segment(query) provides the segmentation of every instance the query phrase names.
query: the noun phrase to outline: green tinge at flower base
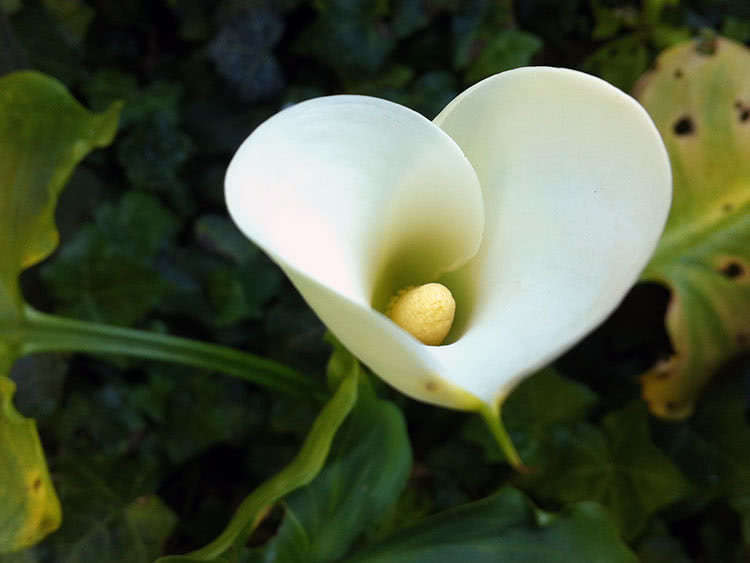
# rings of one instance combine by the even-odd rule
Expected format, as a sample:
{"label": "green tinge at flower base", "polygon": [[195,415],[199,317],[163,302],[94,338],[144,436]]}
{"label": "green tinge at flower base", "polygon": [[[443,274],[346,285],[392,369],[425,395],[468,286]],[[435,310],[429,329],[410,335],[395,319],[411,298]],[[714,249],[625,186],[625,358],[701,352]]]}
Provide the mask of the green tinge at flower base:
{"label": "green tinge at flower base", "polygon": [[665,324],[675,351],[671,357],[657,364],[642,377],[643,395],[653,414],[669,418],[682,418],[691,415],[697,395],[720,367],[736,355],[750,348],[750,49],[728,40],[718,38],[711,40],[693,41],[676,46],[660,54],[654,70],[644,75],[636,87],[636,95],[653,118],[663,137],[671,160],[674,179],[674,197],[672,209],[663,237],[642,279],[665,284],[672,293]]}
{"label": "green tinge at flower base", "polygon": [[52,485],[34,422],[20,416],[10,403],[15,385],[6,376],[18,351],[11,335],[22,329],[25,321],[25,308],[18,284],[18,275],[25,269],[41,261],[55,249],[59,240],[53,216],[59,194],[76,164],[93,149],[110,143],[117,127],[119,103],[100,114],[91,113],[75,101],[61,83],[37,72],[23,71],[0,77],[0,500],[0,553],[23,548],[33,544],[58,527],[61,519],[60,506]]}

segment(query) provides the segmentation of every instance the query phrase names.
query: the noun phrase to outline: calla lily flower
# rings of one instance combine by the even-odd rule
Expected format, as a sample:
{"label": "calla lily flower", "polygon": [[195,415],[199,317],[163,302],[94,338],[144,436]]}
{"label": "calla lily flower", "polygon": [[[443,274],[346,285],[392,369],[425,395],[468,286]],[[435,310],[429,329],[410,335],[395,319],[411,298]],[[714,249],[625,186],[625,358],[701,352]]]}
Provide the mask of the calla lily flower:
{"label": "calla lily flower", "polygon": [[[648,114],[634,99],[598,78],[567,69],[532,67],[507,71],[484,80],[460,94],[432,121],[401,105],[370,97],[347,95],[316,98],[285,109],[258,127],[239,148],[225,175],[228,210],[240,229],[281,267],[307,302],[339,340],[377,375],[414,399],[457,409],[496,412],[515,384],[567,350],[608,316],[635,282],[654,249],[664,225],[671,200],[671,176],[667,152]],[[427,345],[387,317],[389,304],[406,288],[437,282],[448,288],[455,301],[455,321],[442,345]]]}

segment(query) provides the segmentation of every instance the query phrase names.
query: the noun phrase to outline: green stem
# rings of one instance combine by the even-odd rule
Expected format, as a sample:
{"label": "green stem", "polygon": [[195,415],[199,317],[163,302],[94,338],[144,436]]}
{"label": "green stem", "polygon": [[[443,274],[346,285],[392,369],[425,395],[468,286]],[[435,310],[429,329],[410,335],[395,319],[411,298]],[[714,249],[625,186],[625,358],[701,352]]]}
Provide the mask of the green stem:
{"label": "green stem", "polygon": [[159,559],[157,563],[197,561],[213,561],[233,547],[244,545],[253,531],[273,504],[291,492],[310,483],[322,469],[337,431],[356,403],[358,395],[358,371],[354,371],[340,383],[336,392],[330,399],[315,420],[297,456],[278,473],[266,481],[244,499],[227,526],[219,536],[207,545],[184,556],[167,556]]}
{"label": "green stem", "polygon": [[122,355],[181,364],[220,372],[256,383],[272,389],[296,395],[311,396],[319,400],[327,400],[328,394],[321,383],[282,364],[244,352],[226,347],[158,333],[69,319],[42,313],[27,306],[24,322],[2,332],[12,341],[16,352],[20,355],[48,352],[77,352]]}
{"label": "green stem", "polygon": [[484,419],[509,463],[518,471],[522,473],[527,473],[527,468],[523,463],[512,441],[503,424],[501,414],[501,409],[499,405],[491,406],[484,403],[482,407],[479,411],[480,416]]}

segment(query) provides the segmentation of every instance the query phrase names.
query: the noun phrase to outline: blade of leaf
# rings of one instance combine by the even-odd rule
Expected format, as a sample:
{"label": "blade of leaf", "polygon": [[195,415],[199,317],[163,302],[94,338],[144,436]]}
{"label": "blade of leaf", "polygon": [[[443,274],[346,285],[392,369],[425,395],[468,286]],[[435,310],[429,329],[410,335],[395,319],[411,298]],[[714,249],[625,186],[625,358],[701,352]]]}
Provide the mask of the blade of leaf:
{"label": "blade of leaf", "polygon": [[537,473],[529,475],[526,483],[539,497],[565,503],[585,501],[597,501],[607,508],[626,539],[632,539],[642,532],[652,514],[685,496],[689,491],[689,485],[680,471],[672,462],[651,440],[646,407],[639,401],[634,401],[623,409],[609,413],[603,420],[603,432],[596,427],[585,423],[554,427],[543,445],[546,450],[544,464]]}
{"label": "blade of leaf", "polygon": [[177,516],[153,491],[156,486],[154,468],[144,464],[145,456],[137,458],[123,456],[89,455],[68,450],[65,458],[56,460],[55,477],[65,511],[62,527],[40,546],[38,552],[47,554],[45,559],[62,563],[151,563],[162,553],[164,545],[177,523]]}
{"label": "blade of leaf", "polygon": [[94,148],[109,145],[115,133],[121,104],[112,104],[106,112],[99,114],[90,113],[74,99],[60,82],[35,71],[19,71],[0,77],[0,319],[19,318],[22,314],[22,300],[16,279],[22,270],[42,260],[52,252],[58,243],[58,235],[54,223],[54,209],[61,190],[76,164]]}
{"label": "blade of leaf", "polygon": [[263,518],[272,505],[285,495],[311,482],[323,467],[336,432],[356,403],[358,394],[359,366],[356,365],[348,377],[342,380],[336,392],[317,417],[301,449],[293,461],[278,473],[261,485],[242,502],[224,531],[212,542],[200,549],[185,555],[168,556],[160,558],[157,563],[173,563],[197,561],[217,561],[225,552],[244,543],[252,531]]}
{"label": "blade of leaf", "polygon": [[377,399],[372,390],[362,389],[356,406],[350,416],[339,431],[332,453],[323,470],[310,485],[293,493],[285,502],[285,518],[279,530],[267,548],[266,561],[310,563],[334,561],[344,555],[352,544],[367,526],[377,521],[396,501],[407,480],[411,466],[411,454],[405,421],[401,412],[393,403]]}
{"label": "blade of leaf", "polygon": [[61,507],[52,484],[34,421],[21,416],[11,404],[16,385],[6,377],[0,376],[0,499],[0,553],[19,550],[32,545],[57,528],[61,521]]}
{"label": "blade of leaf", "polygon": [[[23,320],[24,303],[18,285],[18,275],[25,269],[48,256],[57,245],[58,236],[54,221],[54,210],[61,190],[76,164],[93,149],[110,144],[117,126],[120,104],[113,104],[105,113],[93,114],[77,103],[61,83],[38,72],[19,71],[0,77],[0,322],[17,323]],[[21,417],[10,404],[14,386],[6,377],[0,376],[1,413],[6,422],[0,426],[0,479],[3,502],[0,506],[0,552],[31,545],[60,525],[60,506],[51,483],[34,423]],[[16,356],[15,342],[0,341],[0,368],[6,374]]]}
{"label": "blade of leaf", "polygon": [[445,511],[397,533],[382,543],[366,549],[346,561],[352,563],[451,563],[458,561],[470,561],[474,563],[505,561],[542,561],[546,563],[569,562],[573,553],[576,562],[583,563],[606,561],[610,563],[634,563],[636,559],[619,537],[616,529],[600,506],[595,503],[579,503],[557,515],[536,512],[523,494],[513,488],[505,488],[498,493],[484,499]]}
{"label": "blade of leaf", "polygon": [[739,44],[720,38],[707,42],[689,42],[669,49],[659,57],[655,70],[644,75],[636,88],[637,97],[649,112],[663,137],[670,156],[674,178],[674,199],[671,214],[659,246],[642,278],[664,284],[673,291],[666,319],[666,325],[675,353],[669,360],[656,365],[642,377],[643,396],[654,414],[670,418],[684,418],[692,413],[696,396],[719,367],[735,355],[750,348],[750,162],[747,157],[750,152],[750,50]]}

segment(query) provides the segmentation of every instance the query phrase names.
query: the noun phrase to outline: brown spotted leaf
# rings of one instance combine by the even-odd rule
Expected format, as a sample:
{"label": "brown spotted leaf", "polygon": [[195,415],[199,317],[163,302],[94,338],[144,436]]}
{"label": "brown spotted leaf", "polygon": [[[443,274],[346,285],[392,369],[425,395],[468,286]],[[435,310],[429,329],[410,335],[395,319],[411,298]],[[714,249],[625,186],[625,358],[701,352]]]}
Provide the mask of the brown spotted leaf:
{"label": "brown spotted leaf", "polygon": [[670,156],[674,179],[673,207],[662,239],[642,279],[664,284],[673,292],[666,317],[666,325],[675,353],[642,376],[643,395],[655,415],[671,418],[682,418],[691,414],[696,397],[720,366],[750,346],[750,49],[721,37],[716,39],[684,43],[667,50],[659,56],[655,69],[644,75],[636,86],[636,95],[652,117],[663,137]]}

